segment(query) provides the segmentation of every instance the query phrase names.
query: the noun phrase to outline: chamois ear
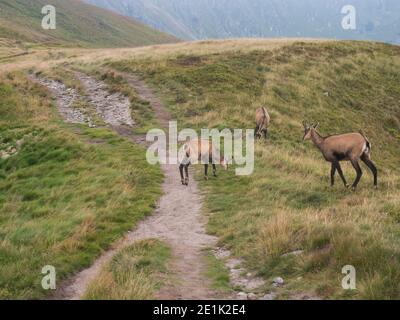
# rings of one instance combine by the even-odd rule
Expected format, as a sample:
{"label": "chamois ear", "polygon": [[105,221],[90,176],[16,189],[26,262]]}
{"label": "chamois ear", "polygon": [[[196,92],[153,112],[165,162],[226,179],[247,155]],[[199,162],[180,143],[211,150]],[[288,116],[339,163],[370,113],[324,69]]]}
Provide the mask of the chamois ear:
{"label": "chamois ear", "polygon": [[319,125],[319,123],[315,123],[317,124],[313,125],[314,129],[317,129]]}
{"label": "chamois ear", "polygon": [[307,122],[304,120],[302,123],[304,128],[307,129],[308,127]]}

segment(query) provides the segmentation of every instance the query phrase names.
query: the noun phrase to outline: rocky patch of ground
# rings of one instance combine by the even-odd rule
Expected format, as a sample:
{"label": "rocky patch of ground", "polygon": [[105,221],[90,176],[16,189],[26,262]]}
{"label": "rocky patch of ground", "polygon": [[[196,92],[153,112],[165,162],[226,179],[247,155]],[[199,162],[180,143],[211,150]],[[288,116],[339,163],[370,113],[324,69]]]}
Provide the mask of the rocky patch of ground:
{"label": "rocky patch of ground", "polygon": [[131,116],[131,104],[128,97],[123,96],[121,93],[110,93],[107,89],[106,85],[102,82],[97,80],[94,78],[81,73],[77,73],[78,80],[80,80],[84,87],[90,103],[95,106],[98,115],[102,118],[104,122],[112,126],[127,126],[132,127],[134,126],[134,122]]}
{"label": "rocky patch of ground", "polygon": [[81,124],[88,123],[90,126],[92,122],[89,116],[85,115],[82,111],[72,107],[79,96],[78,91],[72,88],[69,88],[64,84],[58,81],[53,80],[39,77],[35,77],[34,80],[46,87],[51,91],[55,98],[57,102],[58,111],[63,118],[65,122],[70,123]]}
{"label": "rocky patch of ground", "polygon": [[224,262],[229,271],[230,279],[231,286],[237,290],[236,298],[242,300],[255,300],[263,297],[264,295],[262,292],[265,283],[264,279],[253,274],[247,271],[244,267],[244,263],[242,259],[234,258],[229,250],[221,248],[219,248],[213,251],[214,255],[219,259]]}

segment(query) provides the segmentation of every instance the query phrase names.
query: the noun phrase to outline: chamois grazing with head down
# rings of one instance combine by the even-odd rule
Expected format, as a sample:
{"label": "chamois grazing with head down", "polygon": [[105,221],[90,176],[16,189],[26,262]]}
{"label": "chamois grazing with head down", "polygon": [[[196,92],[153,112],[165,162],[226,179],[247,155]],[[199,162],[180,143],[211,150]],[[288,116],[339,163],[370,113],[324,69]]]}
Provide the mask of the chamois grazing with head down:
{"label": "chamois grazing with head down", "polygon": [[217,150],[209,140],[199,139],[194,139],[186,142],[183,146],[183,155],[180,159],[180,164],[179,168],[181,179],[182,185],[189,185],[189,178],[188,169],[191,164],[198,162],[205,165],[205,179],[208,180],[208,169],[209,165],[213,165],[213,173],[214,177],[217,177],[216,170],[217,172],[216,165],[218,162],[226,171],[228,168],[228,164],[224,157],[222,153]]}
{"label": "chamois grazing with head down", "polygon": [[268,129],[270,122],[270,116],[267,111],[265,107],[261,107],[256,110],[256,114],[255,121],[256,119],[255,137],[259,139],[261,139],[262,135],[266,139],[267,139],[268,133]]}
{"label": "chamois grazing with head down", "polygon": [[360,159],[366,164],[373,174],[374,178],[374,185],[377,189],[378,181],[378,172],[376,166],[371,160],[371,144],[365,134],[361,131],[358,133],[352,133],[322,137],[317,131],[318,124],[314,125],[313,124],[309,125],[304,120],[303,124],[304,128],[304,134],[303,141],[311,139],[314,144],[321,152],[326,160],[332,164],[331,169],[331,186],[334,186],[334,177],[337,170],[345,186],[349,187],[344,176],[340,163],[342,161],[350,161],[354,168],[357,175],[352,187],[353,192],[357,187],[362,175],[362,171],[359,162]]}

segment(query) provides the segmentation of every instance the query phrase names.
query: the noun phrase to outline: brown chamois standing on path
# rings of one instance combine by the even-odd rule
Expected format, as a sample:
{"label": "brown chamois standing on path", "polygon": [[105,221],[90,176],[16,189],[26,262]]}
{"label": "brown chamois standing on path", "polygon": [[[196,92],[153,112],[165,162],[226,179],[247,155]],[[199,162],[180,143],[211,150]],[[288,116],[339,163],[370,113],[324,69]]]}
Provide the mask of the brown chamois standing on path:
{"label": "brown chamois standing on path", "polygon": [[303,124],[305,132],[304,133],[303,141],[311,139],[314,144],[321,152],[326,160],[332,164],[331,169],[331,186],[334,186],[334,177],[337,170],[345,186],[349,187],[344,176],[340,163],[342,161],[350,161],[356,172],[357,176],[352,186],[352,190],[355,190],[362,176],[362,171],[359,162],[360,159],[366,164],[373,174],[374,178],[374,185],[377,189],[378,181],[378,171],[370,156],[371,152],[371,145],[368,139],[362,131],[358,133],[351,133],[339,135],[334,135],[326,137],[322,137],[317,131],[318,124],[314,125],[313,124],[309,125],[304,120]]}
{"label": "brown chamois standing on path", "polygon": [[267,111],[265,107],[261,107],[256,110],[256,114],[255,121],[256,119],[255,137],[259,139],[260,139],[263,135],[266,140],[267,138],[268,133],[268,129],[270,122],[270,116]]}
{"label": "brown chamois standing on path", "polygon": [[[208,166],[211,164],[213,167],[213,173],[214,177],[217,177],[216,172],[217,171],[216,166],[217,161],[226,171],[228,169],[228,165],[222,153],[217,150],[209,140],[196,139],[194,140],[189,140],[184,144],[183,149],[184,153],[183,157],[180,161],[179,172],[180,170],[181,181],[183,185],[189,185],[189,178],[188,169],[191,164],[198,162],[205,165],[205,179],[208,180]],[[215,155],[219,154],[219,158]]]}

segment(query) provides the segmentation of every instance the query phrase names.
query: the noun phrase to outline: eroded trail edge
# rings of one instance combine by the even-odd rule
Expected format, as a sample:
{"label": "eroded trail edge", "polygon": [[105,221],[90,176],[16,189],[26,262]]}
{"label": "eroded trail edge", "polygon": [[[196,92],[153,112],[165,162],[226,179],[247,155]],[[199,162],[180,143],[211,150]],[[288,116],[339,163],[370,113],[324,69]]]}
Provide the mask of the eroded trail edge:
{"label": "eroded trail edge", "polygon": [[[186,187],[179,184],[177,165],[163,165],[162,169],[165,176],[163,187],[164,194],[160,199],[157,208],[152,216],[144,220],[122,240],[100,256],[89,268],[83,270],[61,284],[54,295],[54,299],[78,299],[82,298],[89,284],[94,280],[101,270],[119,250],[140,240],[155,238],[162,240],[172,247],[173,257],[170,267],[172,273],[171,278],[158,293],[156,299],[212,299],[221,298],[211,287],[210,282],[204,275],[204,249],[215,247],[217,239],[207,234],[205,229],[206,221],[201,213],[202,199],[196,183],[192,177],[190,186]],[[104,83],[84,74],[77,73],[77,76],[83,85],[88,99],[104,122],[121,134],[130,137],[129,128],[133,126],[134,122],[127,113],[128,100],[117,94],[112,95],[107,93]],[[70,117],[74,112],[71,101],[77,96],[76,92],[70,93],[64,86],[53,81],[47,81],[41,80],[40,83],[50,89],[56,98],[59,110],[65,121],[71,122],[82,123],[82,117]],[[149,102],[162,127],[166,127],[170,117],[168,112],[161,102],[144,83],[131,75],[127,75],[127,80],[143,99]],[[135,141],[136,137],[132,135],[131,139]]]}

